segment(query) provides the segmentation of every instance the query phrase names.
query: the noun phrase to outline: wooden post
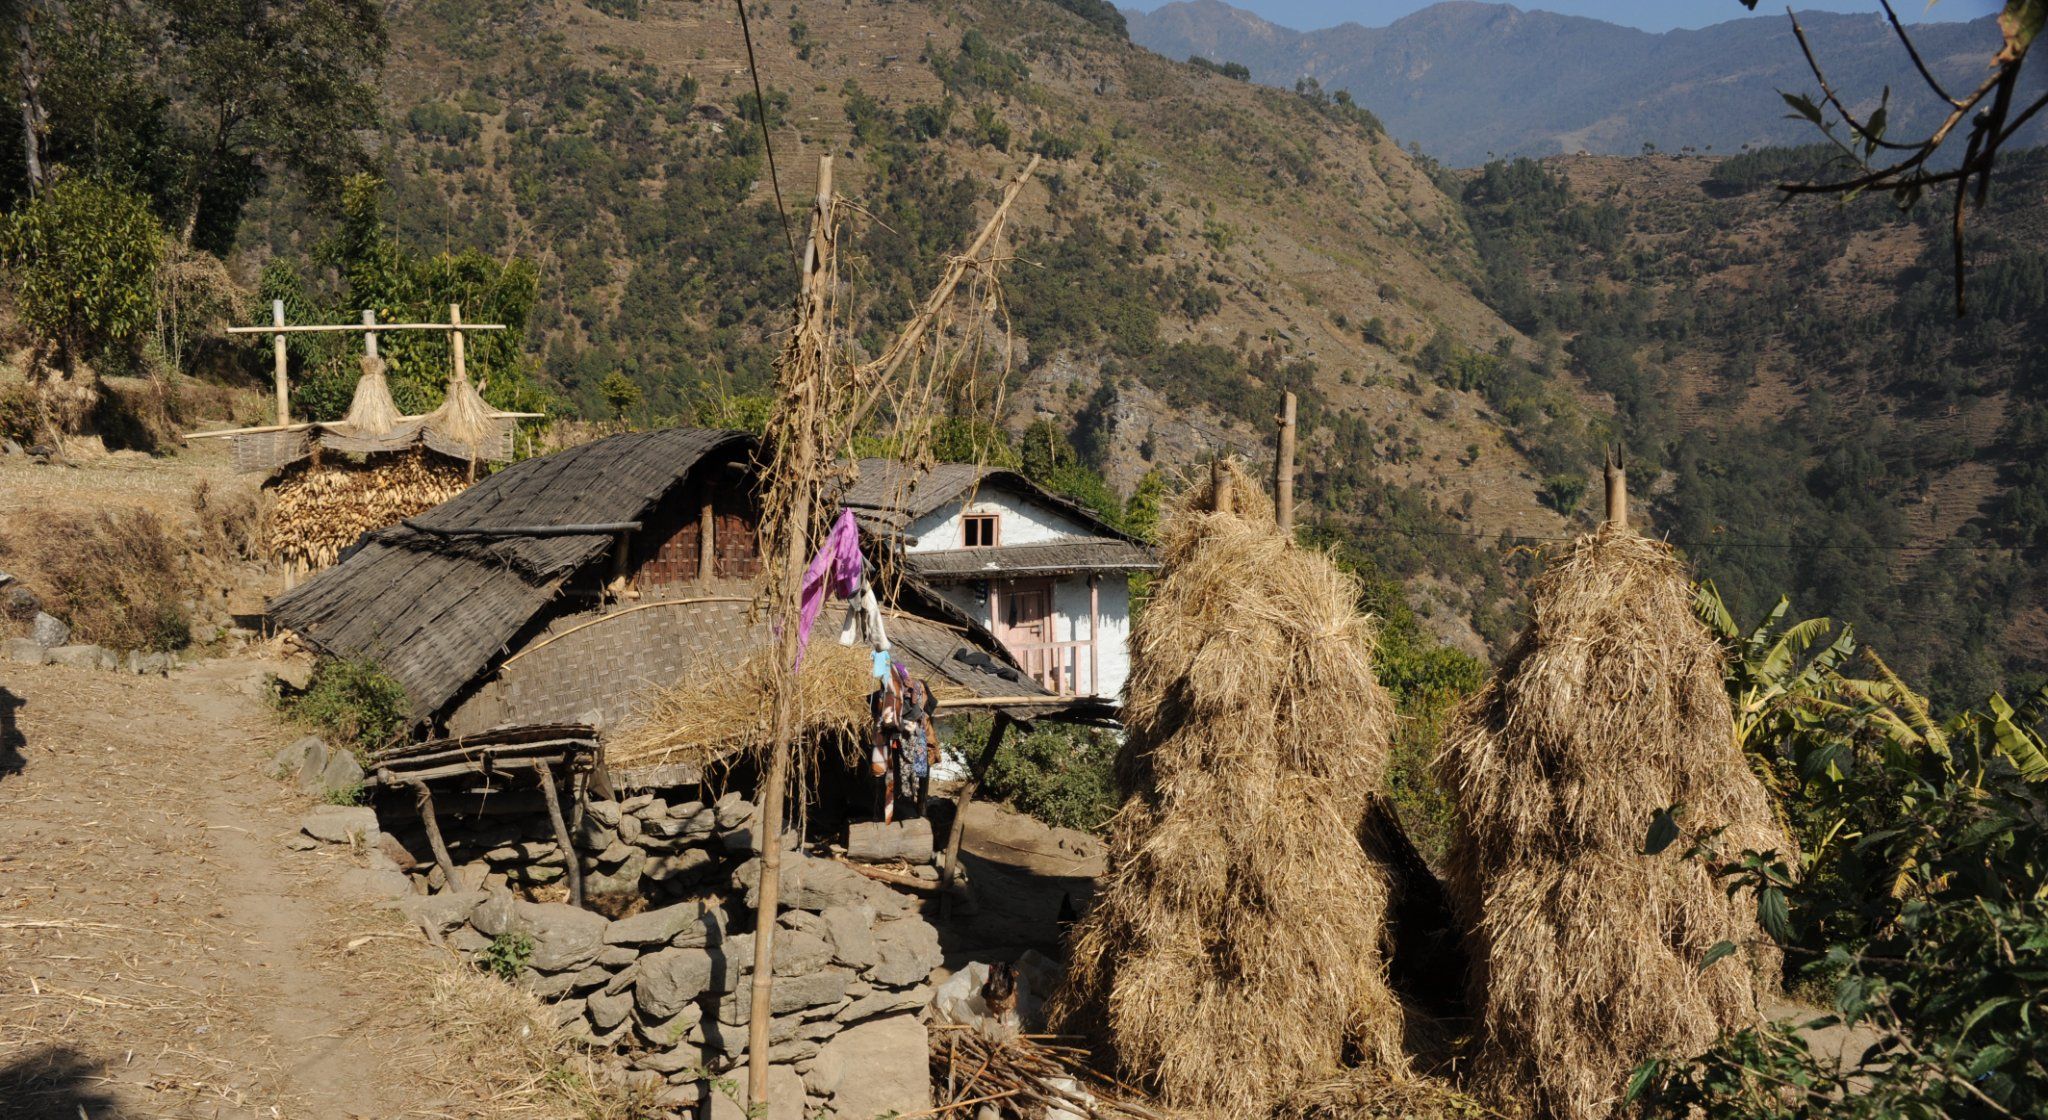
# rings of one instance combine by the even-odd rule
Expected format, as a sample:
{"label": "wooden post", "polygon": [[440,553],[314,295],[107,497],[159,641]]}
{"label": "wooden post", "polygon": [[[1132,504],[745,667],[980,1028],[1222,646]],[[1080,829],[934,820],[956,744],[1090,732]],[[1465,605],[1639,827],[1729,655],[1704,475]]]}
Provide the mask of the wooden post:
{"label": "wooden post", "polygon": [[[800,648],[795,617],[783,619],[774,701],[774,736],[757,818],[760,823],[761,863],[755,919],[748,1042],[748,1114],[765,1115],[768,1111],[774,944],[779,901],[785,803],[795,737],[795,667]],[[811,235],[804,254],[801,298],[807,302],[809,315],[822,319],[826,293],[821,282],[831,251],[832,159],[821,155]],[[785,578],[793,606],[808,562],[808,530],[816,499],[810,478],[797,478],[791,504]]]}
{"label": "wooden post", "polygon": [[1222,459],[1213,459],[1211,465],[1212,487],[1213,497],[1212,501],[1214,512],[1221,513],[1230,513],[1234,511],[1234,503],[1229,480],[1223,470]]}
{"label": "wooden post", "polygon": [[[290,424],[288,389],[288,357],[285,333],[274,333],[274,384],[277,424],[281,426]],[[273,325],[282,328],[285,324],[284,300],[277,299],[272,301]]]}
{"label": "wooden post", "polygon": [[460,305],[451,303],[449,310],[451,329],[451,345],[453,372],[456,380],[466,380],[465,347],[464,333],[461,327]]}
{"label": "wooden post", "polygon": [[954,815],[949,832],[941,875],[941,918],[949,916],[951,908],[951,890],[957,875],[959,854],[966,828],[966,813],[1012,721],[1007,712],[997,711],[989,738],[980,755],[971,766],[969,775],[956,798]]}
{"label": "wooden post", "polygon": [[699,562],[700,567],[699,580],[707,583],[716,576],[715,513],[713,503],[708,499],[700,506],[699,517],[700,539]]}
{"label": "wooden post", "polygon": [[1089,683],[1090,696],[1100,696],[1099,679],[1099,658],[1100,644],[1098,638],[1100,616],[1099,605],[1099,576],[1093,574],[1089,577],[1090,617],[1089,658],[1090,662]]}
{"label": "wooden post", "polygon": [[365,355],[373,360],[379,357],[376,312],[371,309],[366,309],[361,312],[363,326],[365,330]]}
{"label": "wooden post", "polygon": [[1604,475],[1605,485],[1606,519],[1608,524],[1618,527],[1626,527],[1628,522],[1625,467],[1618,452],[1611,451],[1607,454]]}
{"label": "wooden post", "polygon": [[579,855],[563,815],[551,767],[546,762],[536,762],[534,766],[552,827],[564,860],[570,905],[581,908],[584,903]]}
{"label": "wooden post", "polygon": [[1294,517],[1294,482],[1296,447],[1296,395],[1292,392],[1285,392],[1283,400],[1283,411],[1280,421],[1275,471],[1276,519],[1281,534],[1291,539],[1293,535]]}
{"label": "wooden post", "polygon": [[433,855],[444,876],[444,889],[452,891],[456,889],[454,865],[440,830],[432,794],[428,786],[423,782],[413,782],[418,810]]}

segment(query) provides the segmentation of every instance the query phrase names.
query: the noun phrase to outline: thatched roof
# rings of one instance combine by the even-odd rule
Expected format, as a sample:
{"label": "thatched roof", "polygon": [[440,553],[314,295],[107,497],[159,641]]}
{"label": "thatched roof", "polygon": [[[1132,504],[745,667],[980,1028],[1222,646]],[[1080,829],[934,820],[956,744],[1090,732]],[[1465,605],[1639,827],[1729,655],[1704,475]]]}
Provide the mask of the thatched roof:
{"label": "thatched roof", "polygon": [[572,573],[604,554],[614,538],[608,534],[484,537],[451,537],[424,530],[612,523],[639,519],[706,458],[734,458],[752,448],[752,437],[738,432],[677,428],[612,437],[511,466],[442,505],[402,525],[369,534],[342,563],[271,602],[271,619],[333,657],[372,657],[406,688],[415,720],[430,717],[487,667],[554,596]]}

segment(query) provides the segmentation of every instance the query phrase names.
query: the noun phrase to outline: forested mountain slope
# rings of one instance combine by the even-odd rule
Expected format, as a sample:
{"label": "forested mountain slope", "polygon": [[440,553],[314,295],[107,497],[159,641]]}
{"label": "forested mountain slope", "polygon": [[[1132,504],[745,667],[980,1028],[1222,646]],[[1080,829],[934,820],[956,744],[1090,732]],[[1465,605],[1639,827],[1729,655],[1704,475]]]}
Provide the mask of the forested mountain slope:
{"label": "forested mountain slope", "polygon": [[[1347,88],[1385,121],[1396,137],[1456,166],[1474,166],[1495,155],[1638,154],[1646,143],[1672,153],[1684,148],[1733,152],[1745,146],[1805,142],[1804,122],[1788,120],[1773,91],[1818,92],[1782,9],[1766,5],[1753,18],[1729,0],[1726,22],[1699,29],[1652,33],[1597,20],[1467,0],[1438,3],[1380,28],[1351,23],[1306,33],[1278,26],[1219,0],[1177,0],[1148,13],[1126,12],[1133,40],[1178,60],[1194,55],[1248,66],[1252,80],[1292,89],[1298,78],[1313,78],[1329,89]],[[1943,106],[1927,93],[1875,5],[1867,16],[1809,12],[1800,16],[1834,84],[1867,113],[1888,85],[1894,98],[1891,119],[1896,134],[1929,127]],[[2000,35],[1990,16],[1973,21],[1915,24],[1914,36],[1925,59],[1952,86],[1967,88],[1979,81]]]}
{"label": "forested mountain slope", "polygon": [[2048,665],[2048,380],[2041,371],[2042,309],[2048,305],[2048,254],[2041,251],[2048,154],[2016,156],[1969,228],[1968,317],[1955,318],[1947,208],[1900,213],[1885,199],[1782,203],[1771,185],[1812,165],[1819,151],[1778,149],[1734,159],[1584,157],[1493,165],[1467,179],[1468,212],[1488,262],[1490,299],[1512,323],[1535,337],[1591,389],[1612,395],[1634,460],[1655,474],[1653,516],[1750,619],[1789,593],[1803,615],[1825,613],[1853,623],[1907,676],[1951,697],[1975,698],[2008,679],[2015,689],[2038,686]]}
{"label": "forested mountain slope", "polygon": [[[1599,415],[1570,394],[1538,395],[1540,416],[1512,434],[1475,393],[1435,388],[1415,373],[1424,345],[1441,334],[1476,352],[1529,350],[1476,293],[1482,272],[1458,203],[1356,105],[1255,87],[1156,56],[1049,2],[758,5],[751,18],[784,200],[801,222],[818,154],[835,154],[839,191],[874,216],[851,243],[862,340],[874,346],[986,214],[1000,183],[1036,151],[1046,160],[1023,199],[1006,293],[1019,347],[1009,423],[1017,429],[1043,417],[1126,493],[1152,468],[1179,469],[1218,449],[1264,454],[1281,388],[1302,393],[1309,504],[1354,526],[1369,515],[1425,533],[1385,536],[1373,546],[1394,572],[1436,568],[1465,584],[1441,594],[1467,610],[1466,590],[1500,601],[1499,573],[1451,534],[1562,524],[1539,499],[1544,476],[1587,466]],[[740,26],[729,4],[675,0],[466,4],[437,0],[394,20],[385,78],[387,213],[411,243],[530,257],[541,271],[531,335],[549,380],[587,415],[611,411],[599,387],[617,369],[642,390],[637,418],[704,415],[708,402],[763,386],[793,283],[757,130]],[[276,193],[253,221],[280,259],[302,260],[325,228],[286,193]]]}

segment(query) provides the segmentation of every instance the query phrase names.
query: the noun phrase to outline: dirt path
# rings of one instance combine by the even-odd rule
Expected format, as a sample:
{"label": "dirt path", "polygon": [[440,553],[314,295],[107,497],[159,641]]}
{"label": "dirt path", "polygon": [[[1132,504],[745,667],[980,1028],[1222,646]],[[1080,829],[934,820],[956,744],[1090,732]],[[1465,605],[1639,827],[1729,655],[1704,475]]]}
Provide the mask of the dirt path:
{"label": "dirt path", "polygon": [[285,846],[309,802],[265,773],[271,753],[292,734],[238,686],[262,671],[251,662],[206,662],[166,678],[0,663],[0,1117],[63,1120],[157,1117],[345,1118],[503,1115],[505,1101],[486,1102],[477,1078],[452,1074],[475,1060],[458,1039],[436,1030],[424,994],[450,967],[362,882],[363,855],[334,847],[300,853]]}

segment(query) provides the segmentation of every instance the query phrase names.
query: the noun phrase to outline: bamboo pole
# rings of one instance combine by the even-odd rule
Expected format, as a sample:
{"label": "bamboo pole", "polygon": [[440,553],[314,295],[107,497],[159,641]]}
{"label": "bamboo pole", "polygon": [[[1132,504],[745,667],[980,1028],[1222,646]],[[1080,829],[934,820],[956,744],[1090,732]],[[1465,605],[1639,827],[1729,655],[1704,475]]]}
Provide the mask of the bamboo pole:
{"label": "bamboo pole", "polygon": [[[795,618],[783,619],[774,695],[774,739],[759,814],[762,850],[754,935],[754,952],[748,1042],[748,1114],[765,1115],[769,1108],[770,1029],[772,1016],[773,948],[779,902],[786,790],[794,748],[796,692],[794,674],[800,647]],[[830,225],[833,204],[832,161],[828,154],[820,157],[811,236],[804,253],[802,279],[803,314],[822,322],[827,294],[821,281],[831,252]],[[816,471],[807,471],[794,480],[785,566],[791,606],[797,602],[807,561],[809,524],[814,512]]]}
{"label": "bamboo pole", "polygon": [[418,810],[433,855],[444,876],[445,890],[456,891],[455,868],[439,827],[434,799],[429,787],[422,781],[413,781]]}
{"label": "bamboo pole", "polygon": [[449,304],[450,335],[452,352],[453,373],[456,380],[466,380],[465,350],[464,333],[461,321],[459,304]]}
{"label": "bamboo pole", "polygon": [[581,908],[584,904],[580,858],[562,812],[552,769],[546,761],[538,761],[533,764],[554,834],[563,857],[570,905]]}
{"label": "bamboo pole", "polygon": [[278,426],[290,425],[288,393],[288,351],[284,332],[285,318],[284,303],[283,299],[274,299],[272,303],[273,328],[277,331],[274,335],[274,388]]}
{"label": "bamboo pole", "polygon": [[365,309],[361,312],[364,337],[365,353],[367,357],[374,359],[379,357],[376,312],[372,309]]}
{"label": "bamboo pole", "polygon": [[[304,324],[300,325],[285,325],[229,326],[223,332],[229,334],[276,334],[358,332],[364,328],[358,324]],[[460,330],[464,332],[507,330],[505,324],[393,323],[377,325],[379,331],[424,330]]]}
{"label": "bamboo pole", "polygon": [[1619,453],[1610,450],[1607,455],[1604,473],[1606,513],[1607,524],[1626,528],[1628,521],[1626,479],[1625,467]]}
{"label": "bamboo pole", "polygon": [[1275,467],[1276,517],[1281,534],[1291,539],[1293,535],[1294,517],[1294,485],[1297,429],[1296,424],[1297,398],[1292,391],[1284,393]]}

